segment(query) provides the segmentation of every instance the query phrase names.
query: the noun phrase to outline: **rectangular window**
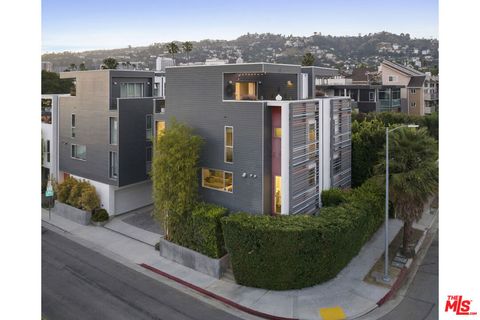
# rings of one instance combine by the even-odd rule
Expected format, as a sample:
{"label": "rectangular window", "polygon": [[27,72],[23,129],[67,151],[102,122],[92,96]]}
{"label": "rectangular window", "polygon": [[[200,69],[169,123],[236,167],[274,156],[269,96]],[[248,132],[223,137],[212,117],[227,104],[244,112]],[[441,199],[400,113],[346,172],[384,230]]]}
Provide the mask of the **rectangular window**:
{"label": "rectangular window", "polygon": [[411,102],[410,105],[410,107],[414,108],[415,106],[416,108],[416,102]]}
{"label": "rectangular window", "polygon": [[46,151],[45,149],[46,153],[46,160],[49,164],[50,162],[50,140],[46,140],[46,147],[45,145]]}
{"label": "rectangular window", "polygon": [[416,94],[416,89],[410,89],[410,93],[412,94]]}
{"label": "rectangular window", "polygon": [[75,114],[71,114],[71,137],[74,138],[75,138],[76,134],[75,135],[76,121],[76,116]]}
{"label": "rectangular window", "polygon": [[233,163],[233,127],[229,126],[225,126],[224,139],[224,150],[225,156],[224,161],[228,163]]}
{"label": "rectangular window", "polygon": [[389,76],[389,82],[392,82],[397,81],[397,77],[395,76]]}
{"label": "rectangular window", "polygon": [[206,168],[202,168],[202,187],[213,189],[226,192],[233,193],[233,173],[227,171],[210,169]]}
{"label": "rectangular window", "polygon": [[117,152],[110,151],[109,154],[109,174],[110,178],[115,179],[119,178],[118,177],[118,161]]}
{"label": "rectangular window", "polygon": [[161,114],[165,113],[165,100],[154,100],[155,106],[155,113],[161,113]]}
{"label": "rectangular window", "polygon": [[369,101],[375,101],[375,92],[369,92]]}
{"label": "rectangular window", "polygon": [[279,138],[281,138],[282,134],[282,129],[280,128],[274,128],[274,137]]}
{"label": "rectangular window", "polygon": [[235,85],[235,99],[238,100],[257,100],[256,87],[256,82],[236,82]]}
{"label": "rectangular window", "polygon": [[115,117],[111,117],[109,118],[110,144],[112,145],[116,145],[118,140],[118,127],[117,118]]}
{"label": "rectangular window", "polygon": [[71,144],[71,157],[75,159],[84,160],[86,160],[86,146],[84,145]]}
{"label": "rectangular window", "polygon": [[275,187],[274,200],[274,210],[276,214],[280,214],[281,212],[281,176],[275,176],[275,184],[274,189]]}
{"label": "rectangular window", "polygon": [[147,115],[146,116],[146,139],[148,140],[152,140],[153,134],[153,118],[151,114]]}
{"label": "rectangular window", "polygon": [[165,121],[156,121],[156,135],[157,139],[162,136],[165,130]]}
{"label": "rectangular window", "polygon": [[120,97],[122,98],[143,97],[144,95],[144,84],[142,83],[121,83],[120,86]]}

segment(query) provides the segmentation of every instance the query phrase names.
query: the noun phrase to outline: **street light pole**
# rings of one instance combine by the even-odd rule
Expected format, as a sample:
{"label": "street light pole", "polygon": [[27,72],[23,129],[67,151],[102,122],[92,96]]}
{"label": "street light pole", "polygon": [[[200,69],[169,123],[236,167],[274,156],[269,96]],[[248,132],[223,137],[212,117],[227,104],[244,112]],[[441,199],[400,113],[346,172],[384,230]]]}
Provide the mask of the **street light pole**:
{"label": "street light pole", "polygon": [[407,125],[403,125],[395,128],[391,130],[386,126],[386,153],[385,151],[386,156],[385,160],[386,172],[386,181],[385,192],[386,190],[385,199],[385,253],[384,270],[383,281],[387,283],[391,281],[389,274],[389,234],[388,229],[389,207],[389,133],[401,128],[407,127],[410,128],[417,128],[420,126],[412,124]]}
{"label": "street light pole", "polygon": [[383,281],[388,283],[391,280],[388,273],[389,263],[388,264],[389,244],[388,222],[389,216],[388,212],[389,206],[389,129],[390,128],[386,127],[386,171],[385,204],[385,251],[384,272]]}

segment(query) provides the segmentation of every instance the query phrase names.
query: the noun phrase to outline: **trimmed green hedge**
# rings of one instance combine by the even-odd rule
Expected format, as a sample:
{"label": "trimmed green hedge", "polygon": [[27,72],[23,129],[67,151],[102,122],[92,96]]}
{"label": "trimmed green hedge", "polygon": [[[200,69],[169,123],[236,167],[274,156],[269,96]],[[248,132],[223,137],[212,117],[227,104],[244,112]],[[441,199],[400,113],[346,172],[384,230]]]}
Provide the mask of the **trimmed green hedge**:
{"label": "trimmed green hedge", "polygon": [[245,213],[237,213],[222,219],[222,223],[226,246],[231,258],[233,270],[237,283],[248,286],[276,290],[298,289],[319,284],[336,276],[360,250],[378,228],[383,220],[383,206],[384,196],[381,187],[370,179],[365,184],[349,193],[345,202],[339,206],[322,208],[318,216],[297,215],[293,216],[256,216]]}
{"label": "trimmed green hedge", "polygon": [[174,224],[179,223],[175,230],[183,230],[180,232],[171,233],[171,237],[170,241],[191,249],[213,258],[219,258],[226,254],[223,235],[221,225],[221,218],[225,217],[228,211],[227,209],[213,204],[203,203],[198,203],[193,210],[191,216],[186,216],[181,220],[175,220],[170,222]]}
{"label": "trimmed green hedge", "polygon": [[348,193],[344,190],[338,189],[339,188],[335,188],[331,189],[322,191],[321,196],[322,207],[336,206],[346,201]]}

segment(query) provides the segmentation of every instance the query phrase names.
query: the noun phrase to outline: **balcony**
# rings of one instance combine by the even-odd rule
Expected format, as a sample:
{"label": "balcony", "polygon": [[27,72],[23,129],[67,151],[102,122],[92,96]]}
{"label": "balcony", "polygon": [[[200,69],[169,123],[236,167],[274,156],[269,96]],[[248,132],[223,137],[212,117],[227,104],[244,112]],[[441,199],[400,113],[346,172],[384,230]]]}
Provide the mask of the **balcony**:
{"label": "balcony", "polygon": [[224,73],[224,89],[223,100],[230,100],[234,101],[249,100],[274,100],[279,93],[283,100],[297,100],[298,96],[298,80],[296,74],[271,73],[261,72],[247,72],[243,73]]}

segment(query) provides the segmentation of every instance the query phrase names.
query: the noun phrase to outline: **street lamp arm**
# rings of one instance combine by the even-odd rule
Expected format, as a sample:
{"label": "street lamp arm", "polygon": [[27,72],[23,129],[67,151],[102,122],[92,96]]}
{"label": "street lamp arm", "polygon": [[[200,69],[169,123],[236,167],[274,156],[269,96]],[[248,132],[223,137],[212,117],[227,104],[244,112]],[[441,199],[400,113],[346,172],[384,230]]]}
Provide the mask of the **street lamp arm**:
{"label": "street lamp arm", "polygon": [[406,128],[404,127],[413,128],[417,128],[420,126],[418,125],[413,124],[409,124],[407,125],[403,125],[396,127],[392,129],[389,129],[389,127],[386,127],[387,133],[389,133],[401,128]]}

